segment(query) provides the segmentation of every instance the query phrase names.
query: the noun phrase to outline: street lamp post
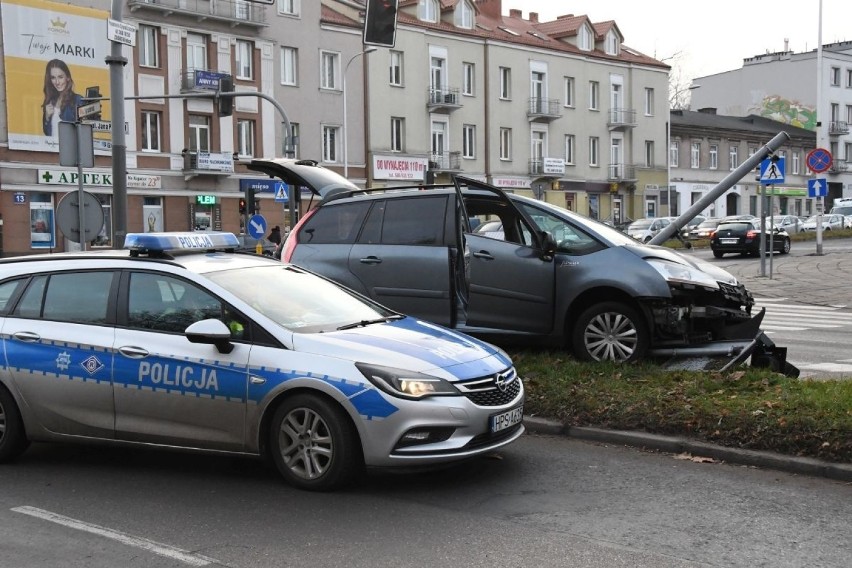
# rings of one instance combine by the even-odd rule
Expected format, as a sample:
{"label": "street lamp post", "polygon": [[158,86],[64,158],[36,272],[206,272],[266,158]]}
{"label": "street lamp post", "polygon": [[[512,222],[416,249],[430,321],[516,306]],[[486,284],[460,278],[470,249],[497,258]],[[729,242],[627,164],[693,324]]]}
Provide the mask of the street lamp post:
{"label": "street lamp post", "polygon": [[348,179],[348,171],[349,167],[348,156],[348,142],[347,119],[347,94],[346,77],[349,66],[358,57],[377,50],[377,47],[367,47],[366,49],[353,55],[348,61],[344,69],[342,77],[343,121],[342,133],[343,137],[343,164],[344,168],[343,172],[344,178]]}

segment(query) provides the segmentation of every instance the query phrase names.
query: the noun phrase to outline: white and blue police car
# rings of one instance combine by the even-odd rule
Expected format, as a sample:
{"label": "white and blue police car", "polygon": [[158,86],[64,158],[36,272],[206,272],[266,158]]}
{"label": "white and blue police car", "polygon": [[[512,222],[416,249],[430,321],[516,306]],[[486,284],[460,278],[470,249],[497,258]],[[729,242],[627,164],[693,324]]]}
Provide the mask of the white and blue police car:
{"label": "white and blue police car", "polygon": [[302,489],[331,490],[352,481],[364,467],[416,466],[449,462],[483,454],[509,444],[523,434],[524,387],[506,353],[488,343],[392,311],[309,271],[262,256],[234,252],[240,243],[231,233],[151,233],[126,235],[125,249],[0,259],[0,336],[5,357],[0,368],[0,463],[19,457],[31,441],[79,441],[153,445],[271,456],[284,479]]}

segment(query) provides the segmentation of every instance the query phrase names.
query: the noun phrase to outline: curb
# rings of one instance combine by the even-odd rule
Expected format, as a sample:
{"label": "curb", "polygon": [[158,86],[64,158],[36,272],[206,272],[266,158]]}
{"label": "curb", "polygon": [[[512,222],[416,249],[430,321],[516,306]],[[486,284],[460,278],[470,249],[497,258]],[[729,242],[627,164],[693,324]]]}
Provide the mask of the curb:
{"label": "curb", "polygon": [[528,432],[536,434],[561,435],[588,441],[618,444],[676,454],[688,453],[697,456],[707,457],[733,464],[758,467],[847,482],[852,482],[852,464],[828,462],[811,458],[788,456],[771,452],[750,450],[722,446],[681,437],[661,435],[638,431],[624,431],[590,427],[581,427],[567,426],[560,422],[534,417],[524,417],[523,422]]}

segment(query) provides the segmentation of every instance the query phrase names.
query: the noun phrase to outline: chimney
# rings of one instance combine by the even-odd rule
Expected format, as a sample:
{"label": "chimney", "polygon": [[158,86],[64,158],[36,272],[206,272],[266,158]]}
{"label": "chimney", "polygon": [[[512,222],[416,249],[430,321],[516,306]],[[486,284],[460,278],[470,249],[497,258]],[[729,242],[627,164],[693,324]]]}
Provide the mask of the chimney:
{"label": "chimney", "polygon": [[487,17],[499,20],[502,16],[502,0],[474,0],[480,12]]}
{"label": "chimney", "polygon": [[538,16],[539,16],[537,12],[530,12],[529,15],[529,21],[533,23],[538,23],[539,21]]}
{"label": "chimney", "polygon": [[784,38],[784,52],[790,51],[789,50],[789,38]]}
{"label": "chimney", "polygon": [[510,18],[516,18],[521,19],[522,17],[522,10],[518,9],[510,9],[509,14]]}

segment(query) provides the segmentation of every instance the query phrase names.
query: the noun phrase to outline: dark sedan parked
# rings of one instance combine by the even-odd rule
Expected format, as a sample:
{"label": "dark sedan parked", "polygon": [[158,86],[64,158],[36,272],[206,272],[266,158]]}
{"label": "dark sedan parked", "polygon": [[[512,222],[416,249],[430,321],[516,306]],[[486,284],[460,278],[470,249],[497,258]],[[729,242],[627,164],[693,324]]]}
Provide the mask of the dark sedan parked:
{"label": "dark sedan parked", "polygon": [[[756,256],[760,254],[760,243],[761,237],[760,220],[741,220],[721,222],[711,236],[711,247],[714,257],[720,258],[727,253],[737,253]],[[771,230],[767,227],[763,232],[765,241],[764,250],[768,251],[773,250],[782,254],[790,253],[791,241],[788,233],[779,227]]]}

